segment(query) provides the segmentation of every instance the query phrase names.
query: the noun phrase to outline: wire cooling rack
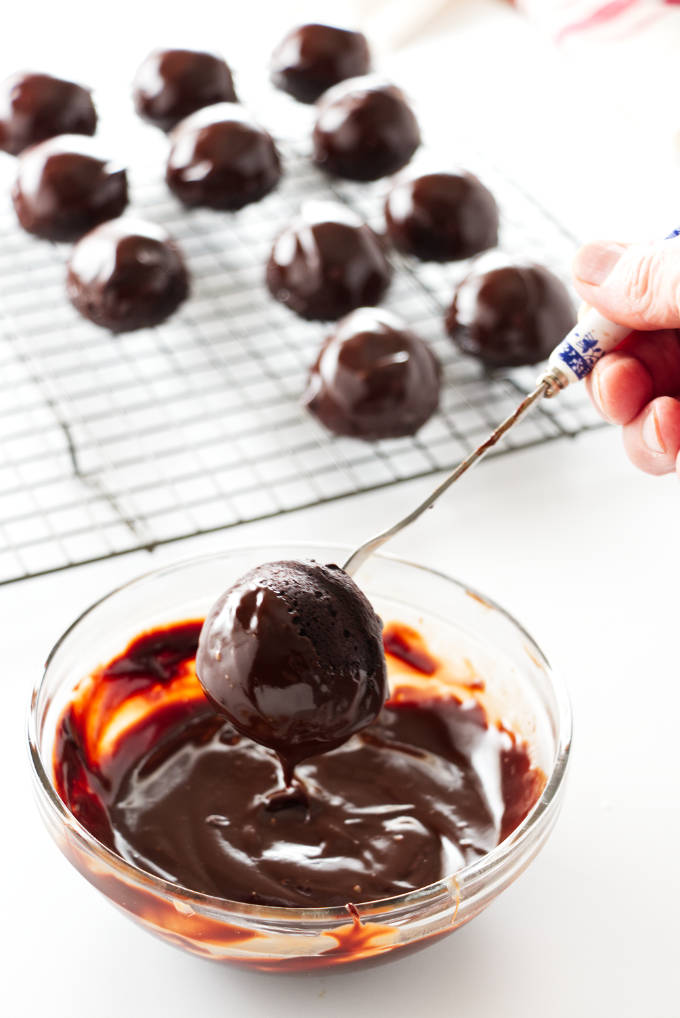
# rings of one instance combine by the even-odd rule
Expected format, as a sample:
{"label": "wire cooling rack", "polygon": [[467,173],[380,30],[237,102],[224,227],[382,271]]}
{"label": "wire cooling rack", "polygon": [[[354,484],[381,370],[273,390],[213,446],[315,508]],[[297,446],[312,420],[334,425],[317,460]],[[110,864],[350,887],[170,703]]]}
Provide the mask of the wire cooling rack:
{"label": "wire cooling rack", "polygon": [[[0,216],[0,584],[10,582],[347,496],[452,467],[517,404],[534,380],[536,369],[515,370],[489,376],[471,359],[459,355],[444,333],[442,319],[456,282],[469,270],[469,263],[425,265],[394,255],[395,276],[384,304],[408,322],[435,350],[444,366],[441,408],[415,437],[369,443],[330,435],[298,405],[309,367],[329,326],[303,321],[271,299],[263,283],[264,267],[273,238],[308,198],[342,200],[380,230],[387,181],[368,186],[332,181],[316,170],[300,146],[281,142],[286,172],[280,187],[263,201],[234,214],[182,209],[165,188],[160,162],[133,171],[133,212],[165,225],[184,251],[193,281],[191,298],[169,321],[156,328],[115,337],[80,318],[64,297],[64,266],[69,249],[38,241],[20,230],[10,209]],[[576,242],[567,231],[477,151],[463,163],[479,174],[498,199],[502,214],[501,250],[541,262],[563,276]],[[600,424],[579,388],[574,386],[520,423],[496,454],[584,431]]]}

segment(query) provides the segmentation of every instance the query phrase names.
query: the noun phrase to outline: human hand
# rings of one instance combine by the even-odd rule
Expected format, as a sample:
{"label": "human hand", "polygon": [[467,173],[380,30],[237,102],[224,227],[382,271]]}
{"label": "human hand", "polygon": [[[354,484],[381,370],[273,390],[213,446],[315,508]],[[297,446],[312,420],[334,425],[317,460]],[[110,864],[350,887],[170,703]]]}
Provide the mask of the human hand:
{"label": "human hand", "polygon": [[575,288],[583,299],[613,322],[631,327],[631,333],[617,348],[598,362],[586,382],[593,404],[605,419],[621,426],[626,452],[635,466],[649,473],[664,474],[676,470],[680,476],[680,324],[680,238],[651,244],[590,243],[578,250],[573,267]]}

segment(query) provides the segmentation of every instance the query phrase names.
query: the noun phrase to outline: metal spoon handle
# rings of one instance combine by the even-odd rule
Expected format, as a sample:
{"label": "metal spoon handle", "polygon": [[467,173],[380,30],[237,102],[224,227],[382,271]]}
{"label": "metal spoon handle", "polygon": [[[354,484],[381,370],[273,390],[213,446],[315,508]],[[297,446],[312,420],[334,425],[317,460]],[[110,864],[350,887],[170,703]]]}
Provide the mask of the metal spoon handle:
{"label": "metal spoon handle", "polygon": [[[550,395],[569,384],[581,380],[587,376],[601,357],[615,348],[632,331],[629,327],[611,322],[595,309],[590,308],[551,354],[548,363],[548,373],[554,377],[557,388],[547,394]],[[680,228],[675,228],[665,238],[666,242],[679,244]]]}
{"label": "metal spoon handle", "polygon": [[344,570],[352,576],[367,559],[372,554],[387,541],[416,520],[428,509],[432,507],[440,496],[463,474],[486,454],[533,406],[538,400],[559,388],[559,382],[550,374],[539,379],[536,387],[502,423],[497,427],[493,433],[458,465],[449,476],[444,479],[428,497],[406,516],[387,529],[368,540],[352,553],[343,566]]}
{"label": "metal spoon handle", "polygon": [[[418,506],[404,518],[364,543],[347,559],[343,569],[351,575],[357,571],[368,557],[392,537],[419,518],[426,509],[431,508],[440,496],[463,474],[486,454],[531,408],[542,397],[552,397],[573,382],[578,382],[587,376],[601,357],[618,346],[631,330],[627,327],[612,323],[592,307],[552,352],[546,372],[537,379],[536,387],[484,442],[456,467],[452,473]],[[680,228],[676,228],[666,237],[666,241],[678,243]]]}

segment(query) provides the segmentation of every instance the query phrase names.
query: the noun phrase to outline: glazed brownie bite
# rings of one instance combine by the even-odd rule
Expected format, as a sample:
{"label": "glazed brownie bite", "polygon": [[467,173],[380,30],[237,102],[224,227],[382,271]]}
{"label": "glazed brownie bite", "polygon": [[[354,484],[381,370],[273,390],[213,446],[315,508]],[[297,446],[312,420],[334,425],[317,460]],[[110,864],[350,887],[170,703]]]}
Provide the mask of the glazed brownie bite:
{"label": "glazed brownie bite", "polygon": [[266,270],[266,280],[269,290],[276,299],[304,318],[326,320],[339,318],[355,308],[378,303],[388,287],[391,277],[391,268],[385,255],[381,239],[349,209],[339,204],[320,202],[308,202],[303,207],[300,214],[275,240]]}
{"label": "glazed brownie bite", "polygon": [[337,434],[372,440],[413,435],[428,419],[439,404],[440,365],[430,348],[398,319],[382,309],[360,308],[342,319],[324,344],[311,370],[303,403],[327,428]]}
{"label": "glazed brownie bite", "polygon": [[468,275],[457,288],[446,318],[446,329],[462,352],[478,358],[488,367],[505,367],[535,364],[545,359],[573,326],[576,320],[573,303],[563,283],[543,266],[532,264],[507,264],[485,271],[478,268]]}
{"label": "glazed brownie bite", "polygon": [[168,132],[181,120],[197,110],[216,103],[237,101],[230,69],[223,59],[211,53],[183,49],[153,50],[139,68],[133,81],[133,102],[138,113],[143,119]]}
{"label": "glazed brownie bite", "polygon": [[396,181],[386,200],[385,215],[388,233],[396,249],[424,260],[441,261],[464,259],[495,246],[498,239],[498,209],[492,194],[473,174],[462,171],[430,173],[414,176],[406,176]]}
{"label": "glazed brownie bite", "polygon": [[330,750],[373,721],[383,706],[387,691],[387,674],[382,642],[382,624],[365,595],[348,574],[336,565],[322,565],[313,561],[279,561],[257,566],[228,589],[211,608],[201,632],[196,659],[196,672],[207,697],[240,733],[275,750],[281,757],[288,781],[300,760]]}
{"label": "glazed brownie bite", "polygon": [[128,194],[126,170],[118,162],[107,158],[96,140],[82,135],[60,135],[26,149],[18,159],[18,172],[12,192],[13,205],[23,229],[37,236],[56,241],[73,241],[101,222],[120,216],[128,203]]}
{"label": "glazed brownie bite", "polygon": [[291,30],[276,47],[270,59],[270,75],[272,83],[301,102],[312,103],[330,87],[346,79],[367,74],[371,67],[371,55],[366,37],[360,32],[322,24],[304,24]]}
{"label": "glazed brownie bite", "polygon": [[314,161],[323,169],[338,176],[359,181],[370,181],[394,173],[407,164],[420,144],[421,138],[417,120],[400,89],[378,77],[371,75],[347,80],[333,87],[320,98],[313,135]]}
{"label": "glazed brownie bite", "polygon": [[70,81],[44,74],[27,72],[14,74],[0,83],[0,149],[15,156],[31,145],[60,134],[72,134],[93,135],[97,124],[97,115],[89,90]]}
{"label": "glazed brownie bite", "polygon": [[201,205],[224,210],[236,210],[263,197],[277,185],[281,175],[280,159],[271,135],[256,123],[244,109],[235,103],[219,103],[197,111],[177,125],[171,136],[172,142],[166,169],[166,180],[171,190],[187,206]]}
{"label": "glazed brownie bite", "polygon": [[188,294],[188,275],[180,252],[165,230],[151,223],[132,219],[122,218],[104,223],[85,235],[75,246],[68,263],[67,292],[72,303],[83,316],[115,333],[131,331],[159,324],[175,311]]}

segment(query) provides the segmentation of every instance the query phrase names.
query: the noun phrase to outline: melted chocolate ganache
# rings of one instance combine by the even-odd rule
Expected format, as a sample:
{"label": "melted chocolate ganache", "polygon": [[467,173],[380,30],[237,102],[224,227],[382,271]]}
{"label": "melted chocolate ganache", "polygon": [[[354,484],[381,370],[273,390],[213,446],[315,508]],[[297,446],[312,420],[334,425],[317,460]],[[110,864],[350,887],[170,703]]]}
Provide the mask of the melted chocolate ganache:
{"label": "melted chocolate ganache", "polygon": [[[388,627],[383,637],[389,658],[391,652],[409,663],[420,684],[401,684],[372,724],[338,748],[297,766],[295,785],[288,791],[282,789],[281,768],[274,752],[243,737],[213,709],[200,688],[193,664],[201,630],[200,620],[149,632],[134,640],[121,655],[80,683],[59,724],[54,760],[57,791],[76,817],[96,838],[139,868],[193,890],[244,902],[302,908],[371,901],[426,885],[484,855],[515,828],[533,806],[545,783],[543,774],[532,766],[526,745],[489,720],[475,698],[427,694],[421,674],[433,674],[439,665],[417,644],[417,635],[402,627]],[[408,651],[412,635],[416,637],[415,653]]]}

